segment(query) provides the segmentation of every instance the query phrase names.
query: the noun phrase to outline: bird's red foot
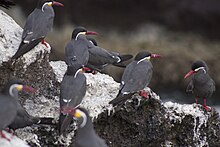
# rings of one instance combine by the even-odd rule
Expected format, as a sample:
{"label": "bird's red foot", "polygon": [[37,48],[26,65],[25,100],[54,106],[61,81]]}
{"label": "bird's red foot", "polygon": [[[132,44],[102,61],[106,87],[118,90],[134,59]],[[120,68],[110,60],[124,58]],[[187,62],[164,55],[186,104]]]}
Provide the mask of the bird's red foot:
{"label": "bird's red foot", "polygon": [[10,142],[11,140],[8,138],[6,136],[1,130],[0,133],[1,138],[3,138]]}
{"label": "bird's red foot", "polygon": [[150,98],[149,97],[148,93],[146,91],[142,90],[143,91],[139,91],[139,95],[146,99]]}
{"label": "bird's red foot", "polygon": [[43,38],[41,41],[42,44],[46,46],[46,48],[50,48],[49,47],[47,43]]}
{"label": "bird's red foot", "polygon": [[6,131],[14,136],[16,136],[16,133],[14,129],[9,129]]}
{"label": "bird's red foot", "polygon": [[195,98],[195,103],[198,104],[198,100],[199,99]]}
{"label": "bird's red foot", "polygon": [[96,71],[91,69],[87,67],[83,67],[82,70],[84,73],[88,73],[97,74],[97,72]]}
{"label": "bird's red foot", "polygon": [[68,114],[72,115],[70,114],[74,114],[75,110],[73,107],[62,107],[60,110],[60,112],[64,114],[64,115]]}
{"label": "bird's red foot", "polygon": [[211,108],[207,107],[209,106],[203,105],[203,108],[207,111],[211,111]]}

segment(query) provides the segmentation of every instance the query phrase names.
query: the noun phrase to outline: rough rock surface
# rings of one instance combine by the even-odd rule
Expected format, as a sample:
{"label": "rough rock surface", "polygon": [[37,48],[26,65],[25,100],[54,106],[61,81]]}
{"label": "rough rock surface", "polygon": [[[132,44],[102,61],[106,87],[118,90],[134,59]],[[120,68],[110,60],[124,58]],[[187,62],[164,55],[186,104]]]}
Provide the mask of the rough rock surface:
{"label": "rough rock surface", "polygon": [[159,100],[152,97],[148,100],[144,100],[138,101],[139,96],[134,96],[133,101],[128,102],[120,108],[116,108],[109,117],[108,113],[110,112],[105,112],[99,115],[99,116],[95,122],[95,126],[98,133],[106,140],[109,145],[113,147],[118,145],[122,146],[135,146],[139,147],[152,146],[220,146],[219,136],[220,135],[219,131],[220,127],[219,120],[219,115],[217,111],[213,110],[210,112],[206,112],[201,105],[193,104],[189,105],[182,105],[170,102],[164,104]]}
{"label": "rough rock surface", "polygon": [[[137,147],[152,146],[218,146],[220,143],[220,134],[219,115],[214,109],[210,112],[205,112],[201,105],[182,105],[170,102],[162,103],[158,96],[148,88],[146,89],[152,97],[146,100],[136,95],[124,105],[113,108],[107,103],[117,95],[119,84],[114,81],[111,77],[103,74],[86,74],[87,80],[87,93],[81,105],[89,110],[91,115],[94,119],[95,128],[100,136],[105,139],[109,146],[133,146]],[[50,51],[40,44],[34,49],[23,57],[15,61],[11,61],[10,57],[14,54],[19,43],[22,29],[10,18],[0,10],[0,29],[0,51],[1,55],[0,62],[0,87],[11,77],[17,77],[24,81],[28,84],[38,89],[38,93],[32,95],[21,93],[20,100],[26,109],[31,115],[43,117],[53,117],[57,120],[59,113],[59,86],[66,68],[65,63],[60,61],[56,62],[49,62],[48,56]],[[18,137],[26,141],[32,146],[66,146],[72,142],[71,140],[75,133],[71,133],[68,139],[64,139],[64,143],[60,144],[58,140],[62,140],[58,135],[57,127],[54,125],[48,126],[44,125],[40,126],[27,127],[16,131]]]}
{"label": "rough rock surface", "polygon": [[[17,137],[5,131],[3,131],[7,138],[7,139],[4,139],[0,138],[0,146],[3,147],[29,147],[29,146],[28,144]],[[10,140],[7,140],[8,138]]]}

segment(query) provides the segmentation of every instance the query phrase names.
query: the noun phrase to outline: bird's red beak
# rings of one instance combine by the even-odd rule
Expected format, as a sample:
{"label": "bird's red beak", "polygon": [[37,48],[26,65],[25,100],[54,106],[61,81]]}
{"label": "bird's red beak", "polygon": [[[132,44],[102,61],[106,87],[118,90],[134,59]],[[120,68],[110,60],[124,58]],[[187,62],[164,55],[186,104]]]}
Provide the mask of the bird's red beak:
{"label": "bird's red beak", "polygon": [[185,79],[194,74],[195,73],[197,73],[193,70],[189,71],[184,77],[184,79]]}
{"label": "bird's red beak", "polygon": [[60,109],[60,113],[64,114],[64,115],[68,114],[73,115],[75,113],[76,109],[71,107],[63,106],[65,107],[61,107]]}
{"label": "bird's red beak", "polygon": [[151,58],[158,58],[163,57],[161,55],[157,54],[151,54]]}
{"label": "bird's red beak", "polygon": [[25,85],[24,84],[22,90],[28,92],[35,93],[37,90],[32,87]]}
{"label": "bird's red beak", "polygon": [[51,5],[58,6],[63,6],[61,7],[65,6],[63,4],[59,2],[53,1],[53,4]]}
{"label": "bird's red beak", "polygon": [[98,35],[98,33],[92,31],[88,31],[87,30],[86,35]]}

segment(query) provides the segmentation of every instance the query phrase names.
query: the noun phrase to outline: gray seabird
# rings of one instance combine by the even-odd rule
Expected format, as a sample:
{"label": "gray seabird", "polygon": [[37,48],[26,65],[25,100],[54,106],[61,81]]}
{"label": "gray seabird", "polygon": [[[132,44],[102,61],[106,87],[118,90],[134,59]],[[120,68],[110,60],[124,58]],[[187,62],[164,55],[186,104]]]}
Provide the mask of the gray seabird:
{"label": "gray seabird", "polygon": [[17,51],[13,57],[12,58],[12,59],[16,59],[23,55],[29,51],[41,42],[47,47],[48,47],[46,41],[45,43],[44,39],[48,33],[49,32],[53,29],[53,24],[54,18],[55,16],[54,11],[52,6],[62,6],[64,5],[60,3],[52,0],[39,0],[39,1],[36,8],[34,10],[28,17],[25,24],[22,35],[22,40]]}
{"label": "gray seabird", "polygon": [[68,66],[75,66],[75,68],[81,68],[81,67],[86,65],[89,59],[89,54],[88,50],[89,48],[95,46],[89,42],[86,37],[86,35],[94,35],[98,34],[96,32],[88,31],[83,27],[76,27],[73,31],[72,35],[72,39],[71,40],[67,45],[65,49],[65,61]]}
{"label": "gray seabird", "polygon": [[0,136],[1,134],[2,138],[6,138],[8,140],[4,134],[3,134],[2,130],[7,128],[14,120],[17,114],[18,103],[14,96],[15,91],[19,91],[23,90],[25,91],[30,89],[30,87],[23,85],[23,83],[19,80],[17,80],[13,79],[8,82],[2,90],[2,91],[0,94],[0,129]]}
{"label": "gray seabird", "polygon": [[92,121],[87,110],[83,108],[79,107],[80,108],[72,109],[74,111],[70,112],[69,113],[69,114],[75,116],[73,117],[77,118],[79,126],[77,130],[77,132],[75,138],[75,142],[74,147],[107,147],[107,145],[105,141],[101,138],[98,135],[95,131],[94,128]]}
{"label": "gray seabird", "polygon": [[193,76],[187,87],[187,92],[191,92],[194,94],[196,102],[197,104],[197,98],[203,98],[204,100],[204,104],[203,106],[206,111],[209,111],[210,109],[206,104],[206,98],[210,98],[215,90],[215,83],[209,75],[208,72],[208,68],[207,64],[203,61],[201,60],[197,60],[199,61],[195,61],[192,65],[191,71],[190,71],[186,74],[184,78],[186,78],[192,75],[194,75]]}
{"label": "gray seabird", "polygon": [[156,58],[160,57],[160,55],[154,54],[152,54],[146,51],[144,51],[138,53],[135,58],[125,69],[121,79],[120,88],[119,92],[116,98],[109,102],[109,104],[111,104],[114,106],[118,104],[122,104],[123,103],[135,93],[139,91],[141,92],[139,94],[147,99],[148,95],[145,91],[140,91],[142,90],[150,83],[152,77],[153,71],[153,67],[150,61],[151,58]]}
{"label": "gray seabird", "polygon": [[90,48],[89,49],[89,57],[88,64],[85,66],[93,70],[99,71],[100,73],[103,69],[103,68],[111,64],[117,66],[122,67],[126,67],[123,63],[123,62],[128,60],[132,58],[134,56],[130,55],[120,55],[119,53],[108,51],[102,48],[97,46],[97,42],[92,38],[88,38],[88,39],[94,46]]}
{"label": "gray seabird", "polygon": [[[75,68],[72,66],[73,67],[68,67],[68,68],[65,74],[61,83],[60,94],[60,109],[70,109],[78,107],[82,100],[85,95],[86,91],[86,78],[84,74],[80,71],[82,69]],[[59,124],[59,130],[60,134],[64,133],[71,123],[73,116],[71,115],[60,113]]]}
{"label": "gray seabird", "polygon": [[[49,118],[45,117],[46,118],[35,117],[28,114],[28,113],[20,103],[18,102],[17,111],[17,112],[16,116],[14,120],[8,127],[10,129],[15,130],[21,128],[22,128],[33,125],[34,124],[53,124],[53,120],[54,120],[53,118]],[[18,91],[13,91],[13,95],[12,96],[18,101]],[[24,90],[31,92],[35,92],[36,90],[30,87],[29,87]]]}

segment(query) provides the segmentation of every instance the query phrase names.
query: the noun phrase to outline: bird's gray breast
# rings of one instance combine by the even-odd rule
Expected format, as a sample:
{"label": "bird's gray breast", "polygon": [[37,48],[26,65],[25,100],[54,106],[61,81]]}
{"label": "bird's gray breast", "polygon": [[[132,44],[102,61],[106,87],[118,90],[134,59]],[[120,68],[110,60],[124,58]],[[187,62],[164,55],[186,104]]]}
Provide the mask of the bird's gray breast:
{"label": "bird's gray breast", "polygon": [[73,76],[75,75],[65,75],[61,83],[60,103],[62,107],[63,106],[65,105],[74,106],[74,107],[81,103],[82,100],[85,95],[86,91],[86,78],[82,73],[78,73],[76,77]]}
{"label": "bird's gray breast", "polygon": [[65,60],[68,66],[69,64],[69,66],[77,64],[82,65],[86,65],[89,59],[89,55],[88,48],[87,44],[83,41],[85,40],[73,40],[75,39],[71,40],[71,42],[69,42],[65,49]]}

